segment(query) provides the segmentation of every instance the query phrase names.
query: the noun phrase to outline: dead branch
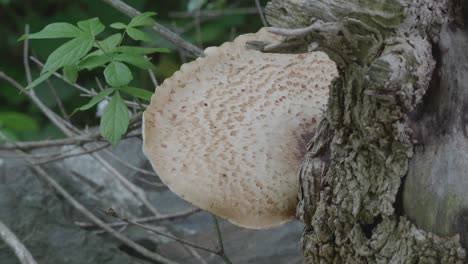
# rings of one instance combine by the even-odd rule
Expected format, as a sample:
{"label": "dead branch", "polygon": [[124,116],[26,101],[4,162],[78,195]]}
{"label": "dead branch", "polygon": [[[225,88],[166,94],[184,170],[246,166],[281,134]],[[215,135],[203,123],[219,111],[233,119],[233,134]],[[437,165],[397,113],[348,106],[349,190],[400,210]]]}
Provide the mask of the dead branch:
{"label": "dead branch", "polygon": [[[131,219],[131,221],[138,223],[161,222],[160,221],[170,220],[187,217],[193,214],[197,213],[201,211],[200,209],[191,209],[191,210],[183,212],[173,213],[175,214],[162,215],[157,217],[153,216],[148,217],[136,218]],[[93,223],[75,222],[76,225],[83,228],[91,228],[98,227],[97,225]],[[128,225],[130,223],[122,221],[117,221],[119,222],[107,223],[110,227],[119,227]]]}
{"label": "dead branch", "polygon": [[34,259],[31,254],[28,250],[20,241],[16,236],[5,224],[0,221],[0,236],[3,240],[14,252],[21,264],[37,264],[37,263]]}
{"label": "dead branch", "polygon": [[[158,235],[168,238],[177,242],[184,245],[207,252],[213,254],[220,256],[226,264],[231,264],[230,260],[227,257],[224,253],[224,250],[222,246],[219,250],[214,250],[191,242],[181,238],[170,235],[160,231],[155,228],[132,221],[126,218],[121,216],[111,208],[105,211],[109,215],[119,219],[122,221],[149,231]],[[218,231],[220,226],[217,225]],[[222,243],[222,240],[219,241]]]}
{"label": "dead branch", "polygon": [[62,155],[55,157],[39,161],[35,162],[33,162],[33,165],[44,165],[50,163],[55,162],[72,157],[75,157],[93,153],[104,149],[110,146],[110,144],[108,143],[105,143],[105,144],[94,148],[78,152],[69,154]]}
{"label": "dead branch", "polygon": [[[204,52],[200,49],[192,44],[186,41],[178,35],[174,33],[160,24],[159,23],[155,23],[152,28],[154,30],[160,34],[165,38],[177,46],[181,48],[191,54],[192,56],[197,57],[204,56]],[[130,17],[134,17],[140,14],[140,12],[130,6],[119,0],[101,0],[108,4],[120,12]]]}

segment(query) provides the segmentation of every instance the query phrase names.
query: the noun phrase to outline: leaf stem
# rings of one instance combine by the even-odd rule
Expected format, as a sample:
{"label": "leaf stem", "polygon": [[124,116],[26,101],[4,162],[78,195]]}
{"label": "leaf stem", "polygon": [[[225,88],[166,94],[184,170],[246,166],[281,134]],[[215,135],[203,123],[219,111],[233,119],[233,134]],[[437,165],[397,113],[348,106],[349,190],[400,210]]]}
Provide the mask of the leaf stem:
{"label": "leaf stem", "polygon": [[98,40],[95,40],[95,42],[98,47],[102,52],[103,50],[103,53],[107,56],[112,59],[112,58],[103,48],[100,44]]}
{"label": "leaf stem", "polygon": [[119,47],[122,43],[123,40],[126,35],[126,31],[125,29],[116,47]]}

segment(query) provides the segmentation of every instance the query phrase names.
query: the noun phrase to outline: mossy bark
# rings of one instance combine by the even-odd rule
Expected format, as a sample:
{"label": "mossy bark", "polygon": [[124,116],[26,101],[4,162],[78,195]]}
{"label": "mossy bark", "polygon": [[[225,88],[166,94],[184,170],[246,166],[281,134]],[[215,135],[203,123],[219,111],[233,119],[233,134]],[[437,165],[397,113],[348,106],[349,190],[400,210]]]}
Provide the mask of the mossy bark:
{"label": "mossy bark", "polygon": [[466,255],[456,236],[442,238],[421,229],[408,220],[396,205],[403,177],[407,174],[409,161],[413,154],[414,143],[408,115],[421,101],[428,88],[436,63],[432,53],[434,44],[438,41],[441,26],[452,20],[452,4],[447,0],[274,0],[266,6],[267,20],[275,27],[288,28],[299,28],[317,24],[316,29],[303,36],[285,39],[324,51],[336,62],[341,76],[332,86],[327,116],[321,123],[305,157],[300,174],[301,190],[299,198],[298,214],[306,225],[301,243],[306,263],[464,263]]}

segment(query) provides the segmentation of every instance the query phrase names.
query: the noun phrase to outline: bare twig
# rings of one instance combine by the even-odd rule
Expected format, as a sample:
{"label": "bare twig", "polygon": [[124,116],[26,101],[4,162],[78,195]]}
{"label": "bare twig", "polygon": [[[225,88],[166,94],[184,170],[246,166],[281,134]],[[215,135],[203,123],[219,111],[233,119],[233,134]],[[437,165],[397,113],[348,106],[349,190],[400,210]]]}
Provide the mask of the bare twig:
{"label": "bare twig", "polygon": [[[117,232],[92,213],[76,200],[57,182],[40,166],[34,165],[33,164],[32,160],[27,157],[24,152],[20,150],[15,151],[20,155],[24,155],[24,159],[30,164],[35,173],[48,183],[68,202],[77,210],[101,228],[105,230],[110,234],[140,254],[155,261],[165,263],[174,264],[177,263],[164,257],[154,252],[152,252],[122,234]],[[8,140],[0,130],[0,137],[8,142]]]}
{"label": "bare twig", "polygon": [[[167,220],[171,220],[173,219],[186,217],[201,211],[200,209],[193,209],[188,211],[171,214],[158,216],[158,217],[153,216],[149,217],[135,218],[130,220],[139,223],[158,222]],[[97,227],[97,225],[92,223],[76,222],[75,223],[77,226],[84,228],[90,228]],[[121,221],[117,221],[119,222],[107,223],[110,227],[118,227],[125,226],[129,224],[128,222]]]}
{"label": "bare twig", "polygon": [[[173,240],[183,245],[189,246],[193,248],[197,249],[217,255],[223,259],[226,264],[233,264],[225,254],[222,244],[222,240],[220,240],[221,246],[221,250],[214,250],[191,242],[184,239],[167,234],[156,229],[150,226],[143,225],[139,223],[132,221],[124,217],[122,217],[118,214],[111,208],[105,211],[107,214],[117,218],[126,223],[134,225],[151,232],[159,235]],[[220,238],[220,230],[215,217],[218,233],[218,238]]]}
{"label": "bare twig", "polygon": [[[12,150],[20,148],[20,149],[27,150],[35,149],[39,148],[56,147],[71,145],[81,145],[91,143],[106,142],[102,137],[99,131],[88,134],[83,134],[79,136],[73,136],[65,139],[47,140],[38,141],[16,142],[15,144],[7,143],[0,145],[0,150]],[[138,129],[132,125],[134,124],[138,124],[141,118],[141,113],[137,113],[131,118],[130,123],[132,127],[129,128],[127,133],[123,138],[141,137],[141,133],[133,133],[134,129]],[[34,155],[33,153],[29,155]]]}
{"label": "bare twig", "polygon": [[185,245],[191,246],[191,247],[217,255],[218,253],[217,251],[204,247],[186,240],[167,234],[160,231],[150,226],[143,225],[139,223],[132,221],[119,215],[111,208],[109,208],[109,209],[105,211],[108,215],[115,217],[126,223],[137,226],[141,228],[170,239]]}
{"label": "bare twig", "polygon": [[204,264],[208,264],[208,262],[199,255],[197,251],[193,248],[189,246],[185,245],[182,246],[190,253],[188,254],[191,254],[193,258],[197,259],[200,263]]}
{"label": "bare twig", "polygon": [[324,22],[320,20],[315,20],[315,21],[311,23],[312,24],[306,27],[291,29],[286,28],[270,27],[267,28],[267,31],[271,32],[271,33],[287,37],[300,37],[316,31],[319,32],[338,32],[342,26],[340,23],[334,22]]}
{"label": "bare twig", "polygon": [[266,20],[265,16],[263,12],[263,10],[260,4],[260,1],[259,0],[255,0],[256,7],[258,11],[260,17],[263,24],[263,26],[267,26],[268,24]]}
{"label": "bare twig", "polygon": [[80,145],[92,142],[98,142],[102,140],[100,133],[96,133],[88,135],[63,139],[51,140],[36,141],[24,142],[17,142],[16,145],[8,143],[0,145],[0,150],[10,150],[19,148],[27,150],[39,148],[53,147],[71,145]]}
{"label": "bare twig", "polygon": [[144,177],[137,177],[136,180],[148,185],[156,187],[166,187],[166,185],[162,183],[156,182],[151,181],[143,178]]}
{"label": "bare twig", "polygon": [[[83,92],[88,94],[93,92],[91,90],[84,87],[76,83],[72,83],[67,80],[61,75],[59,73],[55,72],[53,75],[61,79],[66,82],[66,83]],[[35,57],[34,56],[30,56],[29,58],[40,67],[42,68],[44,65],[42,62]],[[94,94],[98,94],[96,93],[94,92]]]}
{"label": "bare twig", "polygon": [[[75,147],[70,148],[67,150],[62,150],[51,152],[48,151],[44,153],[26,153],[27,156],[33,159],[41,159],[56,157],[63,155],[66,153],[70,153],[71,152],[75,149],[79,147],[77,146],[73,146]],[[1,153],[0,156],[14,158],[19,158],[21,157],[15,154]],[[17,147],[13,149],[20,149]]]}
{"label": "bare twig", "polygon": [[149,69],[148,72],[149,75],[153,85],[155,89],[159,86],[157,79],[155,75],[152,70]]}
{"label": "bare twig", "polygon": [[201,23],[200,14],[199,16],[200,10],[198,9],[193,13],[195,13],[194,20],[196,35],[197,40],[199,48],[203,48],[203,45],[201,33]]}
{"label": "bare twig", "polygon": [[93,153],[104,149],[110,146],[110,144],[109,143],[105,143],[104,145],[94,148],[85,150],[80,152],[63,155],[36,162],[33,162],[32,166],[33,165],[42,165],[47,164],[53,162],[59,161],[68,158],[73,157],[80,156]]}
{"label": "bare twig", "polygon": [[104,90],[104,88],[100,80],[97,76],[95,76],[95,80],[98,87],[100,91]]}
{"label": "bare twig", "polygon": [[0,221],[0,236],[3,240],[14,252],[21,264],[37,264],[37,263],[34,259],[31,254],[28,250],[20,241],[16,236],[5,224]]}
{"label": "bare twig", "polygon": [[46,82],[46,83],[49,88],[56,102],[62,116],[65,119],[69,122],[70,122],[69,118],[61,99],[60,98],[54,86],[50,80],[51,79],[47,79]]}
{"label": "bare twig", "polygon": [[[186,41],[178,35],[161,25],[156,23],[151,27],[162,36],[179,47],[185,50],[189,53],[196,57],[204,56],[204,52],[200,49],[192,44]],[[113,7],[120,12],[130,17],[134,17],[140,14],[140,12],[130,6],[119,0],[101,0]]]}
{"label": "bare twig", "polygon": [[[135,171],[146,175],[157,176],[155,172],[147,170],[145,170],[135,166],[128,162],[122,159],[110,151],[108,150],[104,150],[104,153],[108,155],[110,157],[117,161],[124,166],[130,169]],[[163,184],[162,186],[164,186]]]}
{"label": "bare twig", "polygon": [[64,120],[59,116],[52,111],[45,105],[40,100],[35,94],[33,90],[29,90],[25,91],[23,86],[7,75],[4,72],[0,71],[0,79],[3,79],[8,82],[16,88],[25,93],[36,105],[46,116],[53,124],[62,130],[68,128],[66,128]]}
{"label": "bare twig", "polygon": [[169,12],[169,17],[172,18],[181,18],[194,17],[198,15],[198,16],[204,18],[210,17],[210,18],[229,15],[236,15],[257,14],[259,10],[255,7],[247,7],[245,8],[230,8],[215,10],[201,10],[200,9],[199,14],[196,14],[196,12],[183,12],[179,11]]}
{"label": "bare twig", "polygon": [[160,214],[159,212],[152,204],[147,198],[144,192],[139,188],[132,183],[123,175],[111,165],[100,155],[96,153],[92,153],[93,157],[119,180],[123,185],[126,188],[146,206],[155,216],[159,216]]}

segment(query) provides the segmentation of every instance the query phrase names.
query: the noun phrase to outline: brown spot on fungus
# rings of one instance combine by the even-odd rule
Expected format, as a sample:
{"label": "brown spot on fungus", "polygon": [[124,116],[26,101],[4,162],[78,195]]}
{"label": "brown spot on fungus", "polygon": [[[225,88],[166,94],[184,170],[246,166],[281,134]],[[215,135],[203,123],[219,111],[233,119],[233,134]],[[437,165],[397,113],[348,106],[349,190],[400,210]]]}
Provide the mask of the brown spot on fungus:
{"label": "brown spot on fungus", "polygon": [[279,38],[261,29],[258,33],[239,36],[234,42],[205,49],[205,57],[183,65],[180,70],[158,87],[143,118],[144,151],[156,172],[171,190],[189,202],[241,226],[252,228],[266,228],[276,226],[294,219],[299,185],[298,171],[306,143],[314,132],[316,120],[320,120],[328,99],[328,88],[332,80],[338,75],[335,64],[322,52],[295,54],[264,53],[245,48],[245,42],[254,40],[271,42]]}

